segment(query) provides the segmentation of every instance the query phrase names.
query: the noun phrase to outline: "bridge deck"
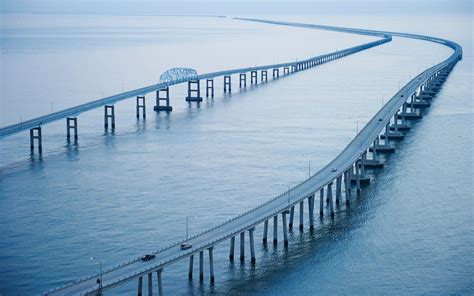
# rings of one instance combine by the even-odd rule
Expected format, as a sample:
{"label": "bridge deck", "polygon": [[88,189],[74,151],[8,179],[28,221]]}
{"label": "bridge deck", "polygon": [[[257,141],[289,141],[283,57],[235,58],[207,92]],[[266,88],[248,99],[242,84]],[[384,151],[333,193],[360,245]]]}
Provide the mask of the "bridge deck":
{"label": "bridge deck", "polygon": [[[422,72],[404,86],[383,106],[359,133],[337,157],[317,173],[290,190],[291,202],[289,206],[287,191],[281,194],[267,202],[222,224],[193,237],[187,240],[194,245],[191,249],[184,251],[179,249],[180,241],[157,252],[156,258],[150,261],[143,262],[138,258],[121,266],[116,267],[103,273],[103,290],[109,289],[125,281],[133,279],[166,266],[176,261],[187,258],[191,254],[197,253],[255,226],[296,204],[332,181],[351,166],[374,141],[410,95],[433,74],[442,69],[454,65],[462,56],[462,50],[460,46],[450,41],[432,37],[392,32],[362,30],[292,23],[261,20],[243,19],[245,20],[292,26],[321,28],[360,34],[389,34],[411,38],[421,39],[444,44],[454,49],[454,53],[446,60]],[[94,275],[89,278],[49,292],[48,295],[61,294],[88,294],[97,290],[96,277],[99,275]]]}

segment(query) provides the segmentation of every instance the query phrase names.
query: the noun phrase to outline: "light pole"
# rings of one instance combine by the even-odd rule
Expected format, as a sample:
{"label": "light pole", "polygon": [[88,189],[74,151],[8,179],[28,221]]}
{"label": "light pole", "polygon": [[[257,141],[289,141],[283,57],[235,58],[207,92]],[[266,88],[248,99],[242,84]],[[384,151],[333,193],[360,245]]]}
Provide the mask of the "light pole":
{"label": "light pole", "polygon": [[188,230],[189,226],[189,218],[196,218],[196,216],[186,216],[186,240],[188,240],[189,234]]}
{"label": "light pole", "polygon": [[291,200],[290,191],[290,187],[291,186],[287,185],[288,189],[288,208],[290,205],[290,198]]}
{"label": "light pole", "polygon": [[[99,293],[98,295],[102,296],[102,272],[103,274],[102,269],[102,262],[101,260],[97,260],[99,261],[99,265],[100,269],[99,278],[97,278],[97,282],[99,286]],[[90,260],[95,260],[95,258],[93,257],[91,257]]]}
{"label": "light pole", "polygon": [[308,169],[309,179],[311,176],[311,160],[309,160],[308,163]]}

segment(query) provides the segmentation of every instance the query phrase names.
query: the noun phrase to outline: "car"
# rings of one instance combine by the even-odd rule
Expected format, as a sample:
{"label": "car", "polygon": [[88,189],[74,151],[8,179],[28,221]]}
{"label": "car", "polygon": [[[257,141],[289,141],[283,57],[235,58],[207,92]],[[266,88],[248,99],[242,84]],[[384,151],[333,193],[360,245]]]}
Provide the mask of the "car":
{"label": "car", "polygon": [[183,250],[189,249],[193,246],[192,245],[191,243],[183,243],[180,245],[180,249]]}
{"label": "car", "polygon": [[141,260],[144,261],[148,261],[156,257],[155,255],[151,254],[147,254],[143,256],[142,256]]}
{"label": "car", "polygon": [[335,172],[337,171],[337,168],[331,168],[333,169],[330,171]]}
{"label": "car", "polygon": [[384,120],[381,118],[379,118],[380,123],[382,121]]}

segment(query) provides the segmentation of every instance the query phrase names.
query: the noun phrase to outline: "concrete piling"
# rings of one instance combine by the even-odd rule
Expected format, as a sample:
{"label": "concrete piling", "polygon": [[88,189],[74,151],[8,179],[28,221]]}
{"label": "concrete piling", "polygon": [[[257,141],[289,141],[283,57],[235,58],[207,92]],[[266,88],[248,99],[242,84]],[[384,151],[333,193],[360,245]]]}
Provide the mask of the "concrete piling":
{"label": "concrete piling", "polygon": [[137,96],[136,99],[136,118],[140,118],[140,110],[142,110],[142,114],[143,118],[146,118],[146,109],[145,96]]}
{"label": "concrete piling", "polygon": [[324,212],[324,188],[323,186],[320,190],[320,216],[323,216]]}
{"label": "concrete piling", "polygon": [[189,265],[188,274],[188,278],[191,279],[193,278],[193,269],[194,259],[194,255],[191,255],[189,258]]}
{"label": "concrete piling", "polygon": [[276,214],[273,218],[273,244],[276,245],[278,241],[278,217]]}
{"label": "concrete piling", "polygon": [[288,212],[287,210],[286,210],[282,212],[282,218],[283,234],[284,246],[288,246],[288,236],[287,221],[286,216]]}
{"label": "concrete piling", "polygon": [[66,118],[67,134],[67,140],[70,140],[71,136],[71,130],[75,131],[74,132],[74,140],[76,140],[77,142],[78,137],[77,122],[77,118],[75,117],[68,117]]}
{"label": "concrete piling", "polygon": [[[172,110],[172,106],[170,106],[169,86],[164,89],[161,89],[156,91],[156,104],[154,107],[154,111],[161,112],[159,111],[171,112]],[[162,106],[161,102],[163,101],[165,102]]]}
{"label": "concrete piling", "polygon": [[202,282],[204,278],[204,255],[203,251],[200,251],[199,254],[199,278],[200,282]]}
{"label": "concrete piling", "polygon": [[240,235],[240,261],[243,262],[244,262],[245,258],[245,232],[241,232]]}
{"label": "concrete piling", "polygon": [[212,79],[206,79],[206,97],[207,97],[211,96],[213,99],[214,95],[214,80]]}
{"label": "concrete piling", "polygon": [[210,280],[211,283],[213,283],[215,282],[214,270],[213,263],[213,249],[212,245],[209,249],[208,247],[209,264]]}
{"label": "concrete piling", "polygon": [[163,269],[162,271],[162,269],[158,269],[157,272],[157,280],[158,290],[158,294],[159,296],[163,296],[163,291],[162,274]]}
{"label": "concrete piling", "polygon": [[230,245],[229,260],[232,261],[234,260],[234,256],[235,240],[235,236],[232,236],[231,238]]}
{"label": "concrete piling", "polygon": [[302,200],[299,204],[299,229],[302,230],[303,230],[304,224],[303,225],[304,219],[304,203]]}
{"label": "concrete piling", "polygon": [[225,77],[224,75],[224,93],[228,93],[227,92],[231,93],[231,77],[230,75],[226,75]]}
{"label": "concrete piling", "polygon": [[267,243],[268,229],[268,220],[265,220],[264,223],[263,239],[263,241],[264,245],[265,244]]}
{"label": "concrete piling", "polygon": [[256,261],[255,251],[254,240],[254,232],[255,228],[251,228],[250,230],[249,228],[249,239],[250,245],[251,259],[251,263],[255,263]]}
{"label": "concrete piling", "polygon": [[109,123],[109,119],[110,117],[111,125],[112,129],[115,129],[115,115],[114,106],[112,105],[105,105],[104,108],[104,128],[107,129],[108,129]]}

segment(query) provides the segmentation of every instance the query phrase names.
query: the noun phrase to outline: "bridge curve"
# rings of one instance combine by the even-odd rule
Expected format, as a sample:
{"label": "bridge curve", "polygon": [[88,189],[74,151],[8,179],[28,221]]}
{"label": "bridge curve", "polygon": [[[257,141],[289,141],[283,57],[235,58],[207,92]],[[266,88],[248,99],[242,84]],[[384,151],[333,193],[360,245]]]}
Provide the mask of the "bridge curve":
{"label": "bridge curve", "polygon": [[[412,98],[420,90],[418,96],[424,96],[436,91],[457,62],[462,59],[462,48],[455,42],[435,37],[404,33],[347,28],[253,19],[238,19],[243,20],[267,23],[279,25],[314,28],[361,34],[391,35],[424,40],[445,45],[453,49],[453,53],[444,61],[427,69],[415,77],[406,84],[379,110],[358,134],[335,159],[319,171],[304,181],[261,205],[214,227],[193,236],[185,241],[193,244],[192,248],[183,251],[179,247],[184,240],[172,244],[155,252],[156,259],[144,262],[137,258],[105,271],[101,274],[103,290],[110,289],[127,281],[148,275],[152,272],[157,271],[161,274],[163,268],[175,262],[207,250],[211,252],[213,247],[217,244],[247,231],[251,231],[258,225],[281,214],[284,218],[289,209],[308,198],[313,197],[314,207],[314,196],[326,187],[330,190],[333,180],[339,180],[343,175],[346,181],[347,176],[351,177],[354,167],[357,174],[357,185],[360,181],[359,165],[370,146],[376,149],[375,145],[384,129],[386,137],[392,117],[398,120],[400,108],[405,109],[407,99]],[[100,275],[96,274],[47,292],[46,295],[79,294],[92,294],[97,292],[99,288],[95,279]],[[283,217],[284,224],[286,230],[286,221]]]}

